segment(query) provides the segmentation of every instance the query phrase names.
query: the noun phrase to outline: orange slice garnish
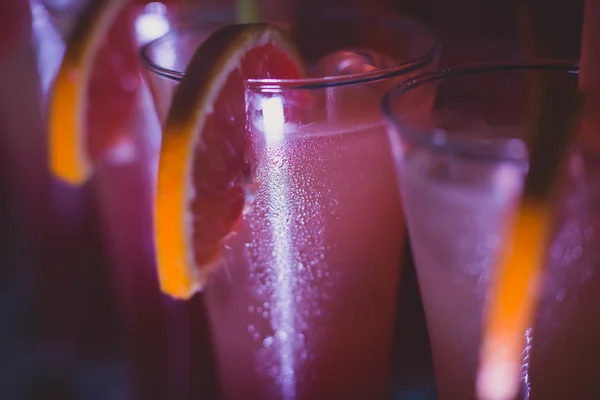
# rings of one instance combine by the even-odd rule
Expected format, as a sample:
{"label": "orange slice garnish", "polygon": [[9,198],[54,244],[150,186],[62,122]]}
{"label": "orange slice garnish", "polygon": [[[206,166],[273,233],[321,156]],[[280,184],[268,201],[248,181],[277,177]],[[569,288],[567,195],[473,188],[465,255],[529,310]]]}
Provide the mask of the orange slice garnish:
{"label": "orange slice garnish", "polygon": [[159,164],[155,217],[155,239],[158,273],[162,290],[173,297],[186,299],[204,288],[210,273],[220,265],[225,238],[233,232],[240,221],[246,201],[246,188],[254,173],[249,151],[251,143],[246,128],[246,116],[244,90],[244,79],[278,78],[283,79],[304,77],[303,67],[295,47],[281,30],[268,24],[247,24],[228,26],[215,32],[198,49],[190,62],[184,78],[175,92],[165,125]]}
{"label": "orange slice garnish", "polygon": [[554,79],[551,75],[541,75],[534,83],[529,124],[524,128],[532,131],[530,161],[522,198],[517,211],[515,223],[504,238],[491,285],[484,324],[476,386],[477,398],[481,400],[511,400],[517,397],[521,383],[521,369],[525,347],[526,330],[532,326],[540,299],[541,285],[550,237],[554,222],[553,216],[562,164],[577,130],[582,99],[574,84]]}
{"label": "orange slice garnish", "polygon": [[49,159],[51,172],[56,177],[70,184],[77,185],[84,183],[92,172],[92,165],[86,147],[86,119],[88,107],[88,95],[94,60],[104,38],[126,4],[129,0],[98,0],[90,2],[79,18],[66,45],[65,54],[54,84],[54,89],[49,100]]}
{"label": "orange slice garnish", "polygon": [[507,237],[504,243],[502,263],[493,283],[492,291],[493,295],[489,310],[484,339],[481,350],[481,362],[478,379],[478,398],[485,400],[500,400],[511,399],[518,393],[520,383],[519,379],[524,347],[524,331],[530,326],[538,299],[543,270],[545,252],[551,227],[552,207],[546,202],[533,199],[524,199],[518,210],[512,241]]}

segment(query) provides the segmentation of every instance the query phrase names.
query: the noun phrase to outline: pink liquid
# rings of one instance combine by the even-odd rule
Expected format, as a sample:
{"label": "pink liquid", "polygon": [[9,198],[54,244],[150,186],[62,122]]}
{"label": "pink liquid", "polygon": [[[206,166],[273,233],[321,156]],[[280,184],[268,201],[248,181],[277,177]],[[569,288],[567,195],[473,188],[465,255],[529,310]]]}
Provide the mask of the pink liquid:
{"label": "pink liquid", "polygon": [[[6,103],[20,112],[12,112],[9,123],[20,128],[8,130],[11,152],[15,155],[18,189],[24,214],[33,220],[27,227],[35,234],[28,248],[41,258],[38,295],[41,319],[41,352],[50,364],[62,368],[63,361],[75,359],[79,370],[89,367],[98,369],[95,373],[107,388],[135,399],[166,399],[191,397],[201,393],[213,396],[212,374],[206,372],[210,363],[210,351],[201,312],[194,311],[195,319],[191,319],[193,305],[175,304],[160,293],[155,275],[151,221],[152,190],[160,135],[151,102],[141,83],[137,50],[133,35],[135,10],[129,9],[119,18],[100,50],[92,78],[88,127],[92,140],[88,149],[98,163],[95,175],[83,188],[71,188],[50,177],[47,168],[43,89],[57,66],[64,43],[47,11],[35,2],[38,61],[29,47],[18,55],[21,64],[7,65],[15,73],[5,75],[14,87]],[[15,102],[14,94],[21,90],[31,93],[28,104]],[[73,16],[60,15],[56,19],[71,24]],[[105,366],[119,372],[107,377],[102,371]],[[191,381],[192,370],[208,379]],[[38,68],[43,82],[38,80]]]}
{"label": "pink liquid", "polygon": [[402,242],[402,217],[385,129],[378,125],[334,133],[305,129],[284,139],[255,131],[254,140],[258,164],[256,197],[237,235],[231,240],[224,264],[206,289],[205,299],[209,315],[222,389],[227,399],[279,399],[384,398],[389,395],[393,326]]}
{"label": "pink liquid", "polygon": [[[492,268],[502,231],[511,218],[521,185],[520,173],[511,167],[490,165],[486,171],[481,165],[455,161],[454,172],[464,167],[490,179],[452,184],[436,182],[434,170],[425,168],[436,164],[432,157],[423,165],[416,156],[402,167],[400,180],[405,196],[405,207],[431,341],[439,399],[473,399],[484,306]],[[600,308],[597,239],[597,227],[600,222],[597,204],[597,188],[598,164],[591,162],[593,156],[572,155],[569,175],[564,179],[557,209],[556,230],[549,250],[543,292],[535,323],[526,333],[527,344],[523,352],[521,399],[591,399],[600,397],[598,364],[600,360],[600,348],[597,343],[600,332],[600,322],[597,317]]]}

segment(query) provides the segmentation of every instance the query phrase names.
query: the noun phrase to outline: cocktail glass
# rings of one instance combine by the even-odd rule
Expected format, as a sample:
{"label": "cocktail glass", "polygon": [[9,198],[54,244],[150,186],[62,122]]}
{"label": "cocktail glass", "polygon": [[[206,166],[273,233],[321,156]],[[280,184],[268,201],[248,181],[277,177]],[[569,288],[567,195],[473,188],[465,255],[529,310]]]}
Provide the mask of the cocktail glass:
{"label": "cocktail glass", "polygon": [[[530,65],[496,64],[469,66],[420,76],[393,89],[384,99],[383,108],[389,122],[389,135],[397,169],[398,180],[427,320],[440,399],[473,399],[484,308],[490,283],[490,272],[495,263],[502,232],[512,220],[527,170],[529,136],[527,114],[536,83],[543,76],[577,86],[577,66],[568,62],[542,62]],[[596,365],[600,360],[600,324],[597,315],[600,310],[600,275],[597,267],[600,256],[596,231],[600,222],[600,209],[598,205],[598,152],[580,140],[573,145],[562,175],[560,192],[556,200],[556,223],[548,253],[540,305],[532,326],[525,332],[527,345],[523,350],[522,373],[522,398],[540,399],[561,398],[597,398],[600,394]]]}
{"label": "cocktail glass", "polygon": [[[40,328],[42,356],[52,369],[69,371],[60,377],[66,384],[76,376],[92,376],[113,392],[108,397],[122,396],[143,399],[179,398],[171,388],[180,382],[165,373],[171,365],[166,343],[170,341],[165,309],[170,309],[171,303],[159,292],[153,261],[150,214],[154,173],[151,162],[158,149],[160,130],[149,93],[140,76],[140,63],[137,54],[139,42],[165,33],[160,13],[133,3],[123,10],[102,42],[94,63],[89,91],[90,104],[86,118],[88,149],[99,160],[93,177],[81,187],[71,186],[54,177],[47,176],[47,138],[41,136],[31,145],[43,153],[34,155],[44,166],[39,178],[45,190],[36,199],[39,208],[38,229],[44,232],[38,294],[41,319]],[[79,15],[90,0],[31,0],[33,26],[41,93],[40,112],[48,109],[49,98],[68,38]],[[147,30],[149,21],[154,23],[152,31]],[[98,148],[107,148],[100,158]]]}
{"label": "cocktail glass", "polygon": [[[236,235],[227,244],[224,266],[214,275],[201,296],[207,309],[223,395],[229,399],[255,399],[384,398],[390,394],[391,345],[403,239],[403,220],[385,126],[379,108],[379,99],[391,86],[412,75],[435,68],[439,51],[436,36],[420,23],[408,18],[392,18],[339,10],[313,15],[282,15],[271,20],[291,33],[307,62],[311,77],[303,80],[255,80],[246,82],[246,109],[257,165],[255,198]],[[142,53],[159,118],[164,120],[173,94],[196,47],[215,29],[231,20],[209,29],[189,24],[144,47]]]}

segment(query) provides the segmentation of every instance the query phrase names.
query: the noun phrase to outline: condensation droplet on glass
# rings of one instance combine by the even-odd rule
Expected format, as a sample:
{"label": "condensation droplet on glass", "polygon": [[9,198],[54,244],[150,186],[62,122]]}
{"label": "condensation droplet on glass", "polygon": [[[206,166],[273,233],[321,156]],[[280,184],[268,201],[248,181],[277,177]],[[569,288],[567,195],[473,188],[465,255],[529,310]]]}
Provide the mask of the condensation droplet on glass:
{"label": "condensation droplet on glass", "polygon": [[248,328],[247,326],[248,333],[252,333],[255,332],[255,326],[253,325],[248,325]]}
{"label": "condensation droplet on glass", "polygon": [[255,309],[254,306],[249,306],[248,308],[248,312],[250,313],[254,313]]}
{"label": "condensation droplet on glass", "polygon": [[472,244],[472,239],[465,235],[461,235],[458,239],[458,247],[463,250],[467,250],[467,249],[471,248]]}
{"label": "condensation droplet on glass", "polygon": [[550,250],[550,254],[553,260],[558,261],[560,260],[563,254],[563,249],[561,245],[559,244],[555,244],[557,245],[552,246]]}
{"label": "condensation droplet on glass", "polygon": [[263,309],[267,310],[268,309],[270,308],[270,304],[266,302],[264,302],[263,305]]}
{"label": "condensation droplet on glass", "polygon": [[287,332],[283,331],[284,330],[280,330],[276,332],[276,335],[279,341],[284,342],[288,337],[288,336]]}
{"label": "condensation droplet on glass", "polygon": [[574,260],[578,260],[582,255],[583,254],[583,250],[582,246],[576,246],[573,250],[573,258]]}
{"label": "condensation droplet on glass", "polygon": [[499,246],[500,242],[500,238],[496,235],[489,235],[486,240],[488,249],[495,249]]}
{"label": "condensation droplet on glass", "polygon": [[268,348],[273,344],[274,340],[272,336],[269,336],[264,339],[262,343],[265,348]]}
{"label": "condensation droplet on glass", "polygon": [[585,230],[584,235],[587,241],[591,241],[593,239],[594,235],[594,231],[592,227],[590,227]]}
{"label": "condensation droplet on glass", "polygon": [[279,370],[278,366],[274,365],[268,369],[268,373],[271,377],[275,377],[279,374]]}
{"label": "condensation droplet on glass", "polygon": [[480,256],[485,256],[488,252],[487,242],[485,243],[480,242],[478,241],[476,245],[476,254]]}
{"label": "condensation droplet on glass", "polygon": [[565,291],[562,289],[561,289],[557,292],[556,296],[556,300],[560,302],[562,302],[564,300],[565,296]]}
{"label": "condensation droplet on glass", "polygon": [[266,311],[265,310],[262,314],[262,317],[266,319],[269,317],[269,313]]}
{"label": "condensation droplet on glass", "polygon": [[298,263],[298,267],[297,267],[299,271],[305,270],[303,269],[305,268],[303,263]]}
{"label": "condensation droplet on glass", "polygon": [[258,332],[254,332],[252,335],[253,340],[258,341],[260,341],[260,334]]}

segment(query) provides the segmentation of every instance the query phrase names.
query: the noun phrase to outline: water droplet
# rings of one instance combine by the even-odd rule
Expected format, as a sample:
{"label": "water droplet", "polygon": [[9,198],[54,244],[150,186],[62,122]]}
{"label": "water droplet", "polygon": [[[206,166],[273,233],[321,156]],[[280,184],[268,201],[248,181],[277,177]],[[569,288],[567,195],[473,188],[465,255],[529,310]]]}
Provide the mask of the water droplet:
{"label": "water droplet", "polygon": [[550,253],[551,257],[556,261],[560,260],[560,257],[561,259],[563,253],[563,249],[561,245],[559,244],[557,244],[551,247]]}
{"label": "water droplet", "polygon": [[255,326],[253,325],[248,325],[247,329],[249,333],[251,333],[255,332]]}
{"label": "water droplet", "polygon": [[272,365],[268,370],[268,374],[272,377],[276,377],[279,373],[279,367],[275,365]]}
{"label": "water droplet", "polygon": [[257,341],[257,343],[260,339],[260,334],[257,332],[253,333],[252,336],[253,340]]}
{"label": "water droplet", "polygon": [[301,271],[305,269],[303,268],[305,268],[303,263],[298,263],[298,270]]}
{"label": "water droplet", "polygon": [[565,296],[565,291],[562,289],[558,291],[556,295],[556,300],[560,302],[562,302],[564,300]]}
{"label": "water droplet", "polygon": [[587,269],[586,267],[582,273],[582,275],[580,281],[582,283],[590,278],[593,274],[593,268],[589,268],[589,266]]}
{"label": "water droplet", "polygon": [[276,335],[279,340],[282,341],[282,342],[287,340],[288,336],[287,332],[280,330],[278,331],[277,331]]}
{"label": "water droplet", "polygon": [[265,310],[262,314],[262,317],[266,319],[269,317],[269,313],[266,311]]}
{"label": "water droplet", "polygon": [[264,339],[262,343],[265,348],[268,348],[273,344],[274,340],[272,336],[269,336]]}
{"label": "water droplet", "polygon": [[266,310],[270,308],[270,307],[269,303],[265,302],[263,304],[263,309],[264,309]]}
{"label": "water droplet", "polygon": [[576,246],[573,250],[573,258],[576,260],[580,258],[583,252],[583,250],[582,246]]}
{"label": "water droplet", "polygon": [[484,243],[478,242],[476,246],[476,254],[478,254],[480,256],[485,256],[488,252],[488,250],[487,243]]}
{"label": "water droplet", "polygon": [[489,235],[487,238],[487,247],[490,249],[495,249],[499,246],[500,242],[500,238],[496,235]]}
{"label": "water droplet", "polygon": [[254,306],[249,306],[248,308],[248,312],[250,313],[254,313],[255,309]]}

